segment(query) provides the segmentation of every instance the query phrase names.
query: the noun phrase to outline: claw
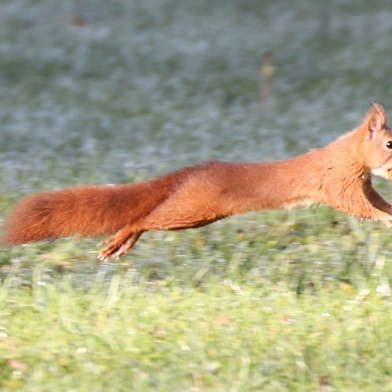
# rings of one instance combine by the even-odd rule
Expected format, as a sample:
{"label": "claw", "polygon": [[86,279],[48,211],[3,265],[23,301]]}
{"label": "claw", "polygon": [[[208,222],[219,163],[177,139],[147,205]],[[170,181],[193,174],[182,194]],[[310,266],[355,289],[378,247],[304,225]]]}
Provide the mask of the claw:
{"label": "claw", "polygon": [[118,259],[128,250],[134,245],[140,236],[141,236],[142,232],[134,232],[129,235],[125,236],[119,231],[115,236],[102,241],[98,244],[112,243],[111,244],[100,250],[97,258],[102,261],[106,261],[110,259],[110,257],[114,257]]}

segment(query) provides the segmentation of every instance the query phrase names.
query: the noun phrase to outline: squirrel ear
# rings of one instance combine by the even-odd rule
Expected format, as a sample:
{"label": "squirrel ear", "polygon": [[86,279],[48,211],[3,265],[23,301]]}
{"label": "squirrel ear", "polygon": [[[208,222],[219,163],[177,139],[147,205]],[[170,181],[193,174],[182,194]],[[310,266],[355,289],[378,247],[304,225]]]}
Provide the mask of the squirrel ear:
{"label": "squirrel ear", "polygon": [[375,135],[376,132],[380,131],[386,127],[386,115],[384,110],[382,106],[377,103],[373,102],[371,110],[369,111],[365,120],[365,124],[366,129],[365,131],[367,136],[366,139],[367,141],[371,141]]}

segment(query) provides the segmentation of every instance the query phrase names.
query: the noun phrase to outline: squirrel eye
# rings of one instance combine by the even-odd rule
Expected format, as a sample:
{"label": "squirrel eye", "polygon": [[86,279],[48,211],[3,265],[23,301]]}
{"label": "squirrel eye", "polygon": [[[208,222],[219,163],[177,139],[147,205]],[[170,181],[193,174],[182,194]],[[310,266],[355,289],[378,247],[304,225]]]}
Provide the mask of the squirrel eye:
{"label": "squirrel eye", "polygon": [[388,141],[386,144],[386,146],[388,149],[392,149],[392,141]]}

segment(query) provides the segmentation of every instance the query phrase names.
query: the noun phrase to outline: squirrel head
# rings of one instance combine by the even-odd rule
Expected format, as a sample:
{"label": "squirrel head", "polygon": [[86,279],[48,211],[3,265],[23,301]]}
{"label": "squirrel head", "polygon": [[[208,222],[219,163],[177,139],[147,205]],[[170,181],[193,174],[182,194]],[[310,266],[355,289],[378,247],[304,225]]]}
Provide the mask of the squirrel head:
{"label": "squirrel head", "polygon": [[366,166],[370,169],[371,173],[388,179],[392,180],[392,131],[387,126],[387,121],[384,109],[380,104],[373,102],[370,110],[367,114],[362,124],[359,129],[362,135],[360,143],[361,155],[365,162]]}

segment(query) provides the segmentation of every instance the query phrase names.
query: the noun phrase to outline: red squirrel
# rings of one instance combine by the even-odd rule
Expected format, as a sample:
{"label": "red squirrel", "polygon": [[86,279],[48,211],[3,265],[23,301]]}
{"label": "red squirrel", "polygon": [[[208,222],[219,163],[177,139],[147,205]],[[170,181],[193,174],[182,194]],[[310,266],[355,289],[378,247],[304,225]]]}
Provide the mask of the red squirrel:
{"label": "red squirrel", "polygon": [[382,105],[373,103],[362,124],[357,128],[328,145],[288,159],[268,162],[233,162],[211,161],[180,169],[153,179],[137,183],[115,186],[84,186],[67,188],[62,190],[36,193],[21,199],[4,222],[2,244],[15,245],[46,239],[53,239],[74,234],[81,236],[97,236],[109,233],[117,233],[100,243],[109,245],[99,251],[99,258],[105,260],[113,256],[118,258],[131,248],[146,230],[174,230],[201,227],[231,215],[266,209],[282,207],[307,206],[317,203],[326,203],[339,210],[358,217],[383,221],[387,227],[392,227],[392,206],[380,196],[372,186],[371,173],[392,180],[392,132],[386,125],[386,116]]}

